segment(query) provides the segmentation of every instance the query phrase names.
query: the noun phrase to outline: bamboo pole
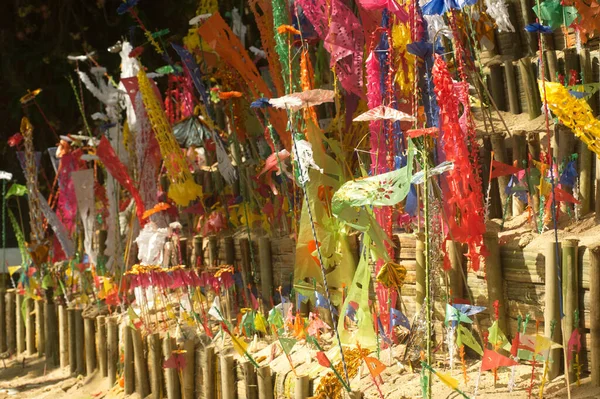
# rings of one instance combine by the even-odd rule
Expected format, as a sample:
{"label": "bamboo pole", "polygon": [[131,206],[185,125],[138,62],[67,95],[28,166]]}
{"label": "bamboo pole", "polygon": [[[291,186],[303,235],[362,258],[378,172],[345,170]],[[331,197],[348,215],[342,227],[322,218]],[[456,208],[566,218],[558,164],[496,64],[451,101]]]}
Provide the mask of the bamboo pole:
{"label": "bamboo pole", "polygon": [[421,233],[417,233],[416,236],[416,291],[415,312],[418,314],[423,306],[425,298],[425,257],[424,253],[425,249],[424,240],[424,235]]}
{"label": "bamboo pole", "polygon": [[530,119],[533,119],[541,115],[541,100],[539,96],[539,90],[537,86],[537,81],[532,67],[530,57],[526,57],[518,60],[518,64],[524,87],[527,106]]}
{"label": "bamboo pole", "polygon": [[596,222],[600,222],[600,158],[597,154],[595,157],[595,203],[594,201],[595,218]]}
{"label": "bamboo pole", "polygon": [[491,95],[493,99],[499,110],[503,111],[507,111],[506,101],[506,97],[504,91],[504,83],[502,66],[499,64],[489,65],[490,75],[489,83]]}
{"label": "bamboo pole", "polygon": [[69,339],[68,320],[67,309],[65,305],[58,305],[58,313],[59,335],[59,348],[60,368],[66,368],[69,364]]}
{"label": "bamboo pole", "polygon": [[186,266],[187,267],[191,267],[188,249],[188,239],[185,237],[180,237],[179,240],[179,246],[180,254],[182,265]]}
{"label": "bamboo pole", "polygon": [[134,356],[133,341],[131,331],[130,333],[131,328],[127,324],[123,323],[121,327],[121,335],[124,341],[124,391],[126,395],[131,395],[135,390],[135,381],[134,360]]}
{"label": "bamboo pole", "polygon": [[269,237],[259,237],[258,247],[260,270],[260,278],[261,294],[264,306],[269,310],[270,306],[270,301],[273,295],[273,274],[271,250],[271,243]]}
{"label": "bamboo pole", "polygon": [[220,367],[222,399],[235,399],[236,395],[235,384],[235,379],[234,360],[232,355],[221,355],[220,358]]}
{"label": "bamboo pole", "polygon": [[36,339],[35,335],[36,329],[35,324],[34,302],[31,298],[25,298],[25,305],[26,312],[25,316],[26,324],[26,343],[28,355],[33,355],[36,351]]}
{"label": "bamboo pole", "polygon": [[58,367],[60,364],[60,356],[59,345],[56,344],[60,342],[57,309],[57,305],[53,302],[52,293],[49,289],[47,292],[47,300],[43,303],[44,313],[45,346],[46,366],[48,368]]}
{"label": "bamboo pole", "polygon": [[[581,203],[580,207],[582,216],[586,215],[590,212],[592,192],[592,153],[588,148],[586,144],[579,140],[579,182],[580,199]],[[592,62],[589,50],[587,49],[583,49],[579,52],[581,71],[581,76],[584,83],[590,83],[593,81],[592,66]],[[596,101],[596,96],[592,95],[587,101],[591,109],[595,110],[597,106]]]}
{"label": "bamboo pole", "polygon": [[98,356],[98,366],[101,377],[107,377],[108,373],[107,340],[107,321],[105,316],[97,316],[97,324],[96,341]]}
{"label": "bamboo pole", "polygon": [[[556,243],[552,240],[546,242],[544,251],[545,259],[545,289],[544,328],[544,335],[551,338],[555,342],[562,342],[562,335],[560,319],[560,315],[558,283],[559,282],[557,270],[556,247]],[[548,378],[550,382],[559,375],[561,362],[561,355],[562,351],[559,349],[553,349],[550,354],[552,360],[548,366]],[[551,321],[557,321],[552,336]]]}
{"label": "bamboo pole", "polygon": [[[505,138],[503,133],[497,133],[490,136],[490,138],[495,161],[497,161],[505,164],[509,163],[507,153],[506,151]],[[501,176],[497,178],[499,189],[499,193],[502,205],[503,213],[506,209],[506,218],[512,217],[512,209],[510,205],[511,196],[506,193],[505,189],[508,185],[510,180],[510,176]]]}
{"label": "bamboo pole", "polygon": [[149,375],[151,393],[151,397],[155,399],[160,399],[163,397],[162,390],[162,357],[161,342],[159,333],[152,333],[147,338],[148,351]]}
{"label": "bamboo pole", "polygon": [[241,260],[241,271],[242,279],[248,300],[250,302],[250,290],[248,287],[252,280],[251,271],[251,259],[250,246],[251,244],[248,238],[240,238],[239,241]]}
{"label": "bamboo pole", "polygon": [[242,363],[242,366],[244,375],[244,379],[246,395],[246,399],[258,399],[258,391],[257,374],[256,369],[252,363],[247,361],[247,362]]}
{"label": "bamboo pole", "polygon": [[591,368],[591,378],[592,386],[596,387],[600,387],[600,306],[597,305],[600,304],[600,245],[596,245],[588,249],[590,253],[590,302],[592,305],[590,308],[590,324],[591,346],[591,354],[590,358]]}
{"label": "bamboo pole", "polygon": [[[539,161],[540,157],[541,148],[539,136],[535,133],[527,133],[528,152],[531,157],[531,159]],[[531,194],[532,203],[531,206],[534,213],[538,212],[540,203],[539,191],[535,188]]]}
{"label": "bamboo pole", "polygon": [[75,342],[76,370],[77,375],[84,375],[86,371],[85,347],[84,332],[84,322],[81,309],[75,309],[74,313],[75,331],[74,342]]}
{"label": "bamboo pole", "polygon": [[[167,395],[168,398],[181,398],[181,392],[180,383],[178,375],[177,370],[172,368],[167,368],[169,369],[164,369]],[[172,354],[175,348],[174,338],[168,336],[163,338],[162,346],[163,352],[163,356],[165,360],[169,358]]]}
{"label": "bamboo pole", "polygon": [[506,61],[504,64],[504,76],[507,86],[508,108],[511,113],[516,114],[520,114],[519,96],[517,87],[517,83],[514,69],[515,67],[512,61]]}
{"label": "bamboo pole", "polygon": [[117,380],[117,374],[119,359],[119,342],[118,325],[116,317],[109,316],[107,319],[107,365],[108,383],[109,387],[113,387]]}
{"label": "bamboo pole", "polygon": [[26,349],[26,315],[28,312],[23,312],[23,307],[26,302],[23,296],[16,293],[16,307],[15,311],[16,315],[16,340],[17,354],[23,353]]}
{"label": "bamboo pole", "polygon": [[209,236],[209,267],[214,267],[218,266],[218,240],[216,236],[212,235],[213,236]]}
{"label": "bamboo pole", "polygon": [[10,355],[16,353],[16,334],[17,330],[16,317],[16,311],[15,294],[14,290],[8,290],[6,298],[6,308],[7,330],[7,349]]}
{"label": "bamboo pole", "polygon": [[257,372],[258,390],[259,395],[259,399],[274,399],[273,385],[271,369],[268,365],[264,365],[259,368]]}
{"label": "bamboo pole", "polygon": [[[525,131],[517,131],[513,133],[513,160],[517,167],[521,169],[527,168],[527,155],[528,147],[527,145]],[[512,196],[513,214],[514,216],[519,215],[523,213],[525,209],[525,203],[518,198],[516,194]]]}
{"label": "bamboo pole", "polygon": [[461,243],[454,241],[447,241],[447,252],[451,265],[451,269],[447,272],[448,276],[450,291],[450,299],[453,304],[456,298],[463,298],[464,292],[462,272],[463,266],[463,246]]}
{"label": "bamboo pole", "polygon": [[195,396],[195,382],[194,378],[195,364],[195,343],[193,339],[187,339],[183,344],[183,348],[186,352],[184,356],[186,363],[186,367],[182,371],[182,380],[183,385],[181,391],[183,399],[193,399]]}
{"label": "bamboo pole", "polygon": [[[498,300],[498,326],[503,332],[508,333],[506,315],[506,299],[504,293],[504,281],[500,256],[500,252],[498,240],[498,233],[489,231],[484,234],[484,243],[489,252],[488,256],[485,260],[487,286],[488,290],[488,305],[490,310],[494,309],[494,303]],[[490,315],[494,315],[494,312],[490,311]]]}
{"label": "bamboo pole", "polygon": [[89,318],[84,318],[84,328],[85,350],[85,354],[86,374],[90,376],[96,368],[97,364],[96,354],[95,335],[95,319]]}
{"label": "bamboo pole", "polygon": [[148,379],[148,373],[146,360],[144,356],[144,346],[141,331],[137,329],[130,328],[130,333],[132,338],[134,357],[135,381],[136,391],[141,398],[144,398],[150,394],[150,387]]}
{"label": "bamboo pole", "polygon": [[203,264],[203,251],[202,247],[203,243],[203,237],[199,235],[195,235],[193,239],[193,256],[192,254],[193,262],[192,267],[195,267],[199,265],[202,266]]}
{"label": "bamboo pole", "polygon": [[558,76],[559,72],[557,56],[555,50],[546,50],[544,53],[548,65],[547,72],[549,81],[554,82],[558,82]]}
{"label": "bamboo pole", "polygon": [[234,241],[232,236],[226,236],[224,239],[225,264],[229,265],[234,265],[235,263],[235,248]]}
{"label": "bamboo pole", "polygon": [[301,375],[301,376],[296,377],[295,388],[295,394],[294,398],[297,399],[305,399],[309,397],[310,396],[309,391],[309,385],[310,381],[309,376],[305,375]]}
{"label": "bamboo pole", "polygon": [[[578,262],[578,244],[579,240],[575,239],[567,239],[561,242],[562,252],[562,273],[563,293],[564,315],[563,336],[567,341],[571,336],[574,329],[575,312],[579,307],[579,295],[578,273],[579,269]],[[575,371],[573,366],[573,362],[570,363],[568,372],[570,381],[575,381]]]}
{"label": "bamboo pole", "polygon": [[202,369],[203,373],[204,389],[204,399],[216,399],[215,380],[215,350],[214,346],[206,346],[204,351],[203,364],[204,362]]}
{"label": "bamboo pole", "polygon": [[44,312],[43,301],[39,300],[34,300],[35,325],[36,347],[38,355],[40,358],[44,356],[46,342],[45,338],[44,319]]}
{"label": "bamboo pole", "polygon": [[73,374],[77,373],[77,347],[76,324],[76,320],[75,309],[67,309],[67,316],[68,332],[69,336],[68,341],[69,350],[68,351],[69,355],[69,359],[70,373]]}
{"label": "bamboo pole", "polygon": [[6,292],[4,288],[0,288],[0,352],[7,352],[7,335],[8,331],[7,324],[6,301]]}

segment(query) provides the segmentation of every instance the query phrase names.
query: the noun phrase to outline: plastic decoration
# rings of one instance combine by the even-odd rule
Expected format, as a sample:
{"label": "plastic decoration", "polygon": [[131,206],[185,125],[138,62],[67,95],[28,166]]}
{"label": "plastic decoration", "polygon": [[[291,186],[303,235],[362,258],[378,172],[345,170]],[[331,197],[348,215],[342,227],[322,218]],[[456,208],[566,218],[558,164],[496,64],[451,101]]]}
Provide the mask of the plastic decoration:
{"label": "plastic decoration", "polygon": [[533,33],[547,34],[551,34],[553,30],[551,27],[543,25],[539,23],[536,22],[531,24],[526,25],[524,29],[528,32]]}
{"label": "plastic decoration", "polygon": [[[223,60],[239,73],[247,85],[254,98],[265,97],[269,98],[273,97],[272,93],[255,66],[248,54],[244,49],[239,40],[233,33],[229,27],[217,12],[204,22],[197,31],[208,43],[212,49],[216,51]],[[287,150],[291,149],[291,139],[288,133],[286,135],[287,117],[285,112],[277,110],[269,110],[269,118]]]}
{"label": "plastic decoration", "polygon": [[540,6],[535,5],[533,9],[538,18],[545,24],[554,29],[560,28],[563,25],[568,28],[578,17],[577,9],[572,6],[563,6],[560,0],[547,0],[540,3]]}
{"label": "plastic decoration", "polygon": [[396,17],[399,22],[405,22],[409,20],[409,16],[403,6],[397,3],[396,0],[359,0],[358,2],[360,6],[369,11],[374,10],[381,10],[386,9],[393,13]]}
{"label": "plastic decoration", "polygon": [[519,363],[511,359],[492,350],[486,348],[484,351],[480,370],[485,371],[495,369],[499,367],[510,367],[518,364]]}
{"label": "plastic decoration", "polygon": [[278,54],[279,58],[284,85],[287,92],[296,91],[298,87],[296,82],[293,78],[292,67],[293,69],[292,58],[290,54],[290,50],[288,44],[288,40],[293,40],[289,37],[289,32],[285,32],[285,27],[281,33],[278,29],[282,26],[289,26],[289,12],[287,0],[272,0],[272,12],[275,41],[274,51]]}
{"label": "plastic decoration", "polygon": [[378,121],[382,120],[403,121],[414,121],[416,118],[410,115],[396,109],[382,105],[380,105],[373,108],[366,112],[361,114],[353,119],[354,122],[365,121]]}
{"label": "plastic decoration", "polygon": [[[75,190],[75,196],[77,201],[77,205],[84,232],[84,246],[85,252],[90,258],[92,263],[96,263],[97,254],[93,247],[94,227],[95,218],[94,205],[94,194],[93,190],[94,182],[94,173],[93,169],[86,169],[73,172],[72,177]],[[103,137],[107,144],[110,145],[107,140]]]}
{"label": "plastic decoration", "polygon": [[296,140],[294,144],[293,149],[292,155],[294,159],[298,164],[301,171],[298,175],[298,184],[303,186],[311,179],[308,172],[309,168],[319,170],[322,174],[324,169],[318,166],[315,162],[313,158],[313,149],[311,143],[305,140]]}
{"label": "plastic decoration", "polygon": [[334,102],[335,92],[331,90],[314,89],[291,94],[277,98],[270,99],[269,104],[275,108],[284,109],[288,109],[292,111],[296,111],[302,108],[315,106],[327,102]]}
{"label": "plastic decoration", "polygon": [[459,215],[458,219],[453,216],[448,218],[449,227],[455,240],[468,244],[468,254],[473,270],[479,270],[480,256],[485,254],[483,248],[483,235],[485,231],[483,202],[481,192],[480,183],[473,172],[474,167],[469,160],[470,154],[467,144],[465,134],[460,126],[466,123],[458,119],[460,95],[455,93],[453,80],[442,57],[436,55],[435,61],[432,73],[437,101],[440,108],[440,126],[442,126],[442,139],[446,160],[454,162],[454,167],[446,176],[448,198],[445,204],[447,215]]}
{"label": "plastic decoration", "polygon": [[142,68],[137,74],[139,87],[147,114],[157,139],[164,162],[166,168],[171,182],[168,195],[179,205],[186,206],[193,200],[202,196],[202,190],[200,186],[195,183],[192,177],[187,164],[173,134],[171,127],[166,118],[166,116],[154,92],[150,81]]}
{"label": "plastic decoration", "polygon": [[510,20],[507,3],[506,5],[505,0],[485,0],[486,12],[496,23],[499,32],[516,32]]}
{"label": "plastic decoration", "polygon": [[582,41],[584,41],[589,37],[595,37],[600,30],[597,20],[598,16],[600,16],[600,4],[595,0],[567,0],[563,2],[563,6],[575,6],[580,17],[576,25],[581,35]]}

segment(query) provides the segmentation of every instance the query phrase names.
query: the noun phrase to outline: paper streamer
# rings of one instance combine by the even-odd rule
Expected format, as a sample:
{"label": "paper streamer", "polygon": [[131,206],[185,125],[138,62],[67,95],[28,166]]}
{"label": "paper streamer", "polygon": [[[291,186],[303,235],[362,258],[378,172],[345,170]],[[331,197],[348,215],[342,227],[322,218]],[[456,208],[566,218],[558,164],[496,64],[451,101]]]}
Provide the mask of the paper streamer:
{"label": "paper streamer", "polygon": [[97,253],[93,249],[93,242],[95,215],[94,194],[94,171],[91,169],[77,171],[72,173],[72,178],[75,189],[75,194],[77,201],[79,214],[84,228],[84,247],[86,254],[90,257],[91,263],[96,264]]}
{"label": "paper streamer", "polygon": [[[67,230],[50,207],[46,199],[37,190],[33,193],[29,193],[30,198],[32,196],[36,197],[36,201],[39,202],[41,211],[51,227],[60,243],[67,258],[73,257],[75,253],[75,247],[72,241],[69,237],[69,234]],[[93,185],[91,191],[93,194]]]}

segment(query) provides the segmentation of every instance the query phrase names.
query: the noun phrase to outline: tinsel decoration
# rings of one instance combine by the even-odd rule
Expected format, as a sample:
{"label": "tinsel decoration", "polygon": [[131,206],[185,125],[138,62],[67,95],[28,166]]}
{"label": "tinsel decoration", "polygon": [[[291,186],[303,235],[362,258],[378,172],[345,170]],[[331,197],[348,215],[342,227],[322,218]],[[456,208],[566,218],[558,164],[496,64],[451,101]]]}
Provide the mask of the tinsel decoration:
{"label": "tinsel decoration", "polygon": [[[342,399],[344,398],[342,385],[334,373],[329,373],[320,379],[319,385],[315,390],[314,398],[318,399]],[[351,379],[355,377],[359,370],[363,357],[369,354],[369,350],[356,348],[352,349],[348,348],[344,348],[344,355],[347,365],[348,377]],[[342,362],[339,362],[334,366],[337,373],[340,374],[343,372]]]}
{"label": "tinsel decoration", "polygon": [[158,142],[165,166],[171,183],[169,187],[168,196],[172,199],[179,205],[186,206],[192,201],[202,196],[202,190],[201,186],[197,185],[193,179],[186,161],[173,134],[171,126],[168,122],[165,113],[160,104],[153,90],[152,85],[143,68],[141,68],[137,75],[139,87],[149,120],[151,124]]}

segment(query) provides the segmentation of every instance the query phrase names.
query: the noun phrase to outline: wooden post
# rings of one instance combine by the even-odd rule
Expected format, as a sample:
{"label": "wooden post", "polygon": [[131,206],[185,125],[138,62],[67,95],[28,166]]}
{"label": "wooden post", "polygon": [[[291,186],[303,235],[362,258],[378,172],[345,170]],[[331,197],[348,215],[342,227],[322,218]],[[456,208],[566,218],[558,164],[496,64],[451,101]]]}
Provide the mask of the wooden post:
{"label": "wooden post", "polygon": [[[521,169],[527,168],[527,154],[528,148],[524,131],[517,131],[513,133],[513,160],[517,167]],[[518,198],[516,194],[512,198],[513,212],[513,216],[519,215],[523,213],[525,209],[525,203]]]}
{"label": "wooden post", "polygon": [[0,288],[0,352],[7,352],[7,331],[8,333],[7,324],[6,301],[6,292],[4,288]]}
{"label": "wooden post", "polygon": [[[194,378],[195,364],[195,343],[193,339],[187,339],[183,344],[183,348],[186,352],[184,356],[186,363],[186,367],[182,371],[182,380],[183,386],[181,390],[182,396],[183,399],[194,399],[195,395],[195,382]],[[226,398],[224,395],[222,398]]]}
{"label": "wooden post", "polygon": [[36,346],[38,354],[38,358],[44,356],[46,343],[45,342],[44,313],[43,301],[39,300],[34,300],[35,325]]}
{"label": "wooden post", "polygon": [[425,271],[425,256],[424,252],[425,248],[424,241],[424,235],[421,233],[417,233],[416,236],[416,288],[415,309],[415,313],[418,314],[422,308],[425,298],[425,288],[426,284]]}
{"label": "wooden post", "polygon": [[235,263],[235,250],[234,241],[232,236],[227,236],[224,237],[224,241],[225,263],[228,265],[234,265]]}
{"label": "wooden post", "polygon": [[265,236],[266,237],[260,237],[258,246],[260,269],[260,278],[261,294],[264,306],[269,310],[272,296],[273,294],[273,275],[271,251],[271,245],[270,238]]}
{"label": "wooden post", "polygon": [[144,355],[144,348],[141,330],[130,328],[130,331],[132,338],[134,357],[135,379],[136,392],[140,395],[141,398],[144,398],[150,394],[150,388],[148,378],[147,364]]}
{"label": "wooden post", "polygon": [[203,242],[203,237],[199,235],[195,235],[193,239],[193,262],[192,267],[202,266],[203,264],[203,250],[202,246]]}
{"label": "wooden post", "polygon": [[109,388],[113,387],[117,380],[117,373],[119,361],[119,339],[117,318],[109,316],[107,319],[107,366],[108,382]]}
{"label": "wooden post", "polygon": [[96,358],[95,335],[95,319],[88,318],[84,318],[84,329],[85,349],[85,353],[86,375],[90,375],[96,368]]}
{"label": "wooden post", "polygon": [[491,95],[498,109],[502,111],[507,111],[506,103],[506,99],[504,91],[504,84],[503,73],[502,68],[500,64],[494,64],[490,65],[489,64],[490,76],[489,82]]}
{"label": "wooden post", "polygon": [[63,368],[67,367],[69,364],[69,339],[68,320],[67,309],[65,305],[58,305],[58,313],[59,335],[59,353],[60,367]]}
{"label": "wooden post", "polygon": [[273,385],[271,369],[268,365],[260,367],[257,371],[258,389],[259,399],[274,399]]}
{"label": "wooden post", "polygon": [[516,114],[520,114],[519,96],[514,67],[512,61],[506,61],[504,64],[504,76],[507,86],[507,93],[509,109],[511,113]]}
{"label": "wooden post", "polygon": [[202,369],[203,373],[204,391],[204,399],[216,399],[215,384],[215,350],[214,346],[206,346],[204,352],[204,363]]}
{"label": "wooden post", "polygon": [[16,302],[15,298],[16,294],[14,290],[8,290],[6,298],[6,307],[7,329],[7,350],[11,355],[16,353],[16,334],[17,330],[16,317]]}
{"label": "wooden post", "polygon": [[33,314],[34,308],[34,301],[30,298],[25,298],[25,305],[26,312],[25,316],[26,322],[26,343],[28,355],[33,355],[36,351],[36,343],[35,334],[36,330],[35,325],[35,314]]}
{"label": "wooden post", "polygon": [[590,308],[590,324],[591,346],[591,376],[592,386],[596,387],[600,387],[600,306],[597,305],[600,304],[600,246],[597,245],[592,247],[588,248],[590,256],[590,269],[589,273],[590,287],[590,303],[593,304]]}
{"label": "wooden post", "polygon": [[596,222],[600,222],[600,158],[596,154],[595,159],[595,203],[594,201],[595,218]]}
{"label": "wooden post", "polygon": [[52,296],[53,294],[48,289],[46,302],[43,303],[44,313],[45,345],[46,367],[51,368],[56,367],[60,365],[60,352],[58,343],[60,343],[57,311],[57,307],[53,300]]}
{"label": "wooden post", "polygon": [[246,395],[246,399],[257,399],[259,398],[258,394],[258,390],[257,375],[256,369],[252,363],[248,362],[244,362],[242,365],[244,375],[244,379]]}
{"label": "wooden post", "polygon": [[522,42],[523,46],[523,55],[530,56],[534,55],[538,49],[538,39],[536,34],[532,32],[528,32],[524,30],[524,27],[531,23],[535,22],[535,19],[533,15],[532,4],[525,0],[519,1],[519,3],[521,9],[519,25],[521,26],[522,33],[525,40]]}
{"label": "wooden post", "polygon": [[591,204],[592,184],[592,153],[584,142],[578,140],[579,154],[579,200],[581,201],[580,208],[581,217],[587,215],[590,211]]}
{"label": "wooden post", "polygon": [[135,390],[135,379],[134,360],[134,356],[133,341],[131,331],[130,333],[131,328],[127,324],[123,323],[121,327],[121,336],[123,337],[124,343],[124,391],[126,395],[131,395]]}
{"label": "wooden post", "polygon": [[191,266],[190,264],[190,260],[188,256],[188,245],[187,238],[185,237],[180,237],[179,240],[179,246],[180,254],[182,265],[189,267]]}
{"label": "wooden post", "polygon": [[[509,164],[505,143],[505,138],[503,133],[497,133],[490,136],[492,148],[494,152],[494,159],[505,164]],[[502,206],[502,211],[508,219],[512,214],[512,210],[510,203],[511,196],[507,194],[505,190],[510,180],[510,176],[501,176],[497,178]]]}
{"label": "wooden post", "polygon": [[309,383],[310,381],[309,376],[305,375],[301,375],[301,376],[296,377],[295,388],[295,399],[305,399],[309,397]]}
{"label": "wooden post", "polygon": [[520,72],[523,82],[529,117],[533,119],[541,115],[541,100],[539,96],[539,91],[537,83],[530,59],[527,57],[519,60],[518,63]]}
{"label": "wooden post", "polygon": [[544,55],[547,61],[548,66],[547,70],[549,81],[554,82],[558,82],[558,75],[559,71],[557,58],[555,50],[546,50]]}
{"label": "wooden post", "polygon": [[241,260],[241,271],[242,279],[248,300],[250,302],[250,291],[248,285],[252,283],[251,266],[252,268],[251,262],[250,243],[249,239],[245,238],[240,238],[239,241]]}
{"label": "wooden post", "polygon": [[[578,244],[579,240],[575,239],[566,239],[561,243],[562,249],[562,261],[563,304],[564,313],[563,336],[567,341],[570,337],[574,329],[580,326],[574,326],[574,313],[579,307],[579,295],[578,272],[579,268],[578,263]],[[575,374],[572,361],[568,371],[570,381],[575,381]]]}
{"label": "wooden post", "polygon": [[498,326],[503,332],[508,333],[506,317],[506,305],[504,291],[504,282],[500,256],[500,252],[497,232],[486,232],[484,235],[484,243],[489,252],[489,256],[485,259],[486,271],[486,276],[488,292],[488,309],[490,309],[490,316],[494,315],[494,303],[498,300]]}
{"label": "wooden post", "polygon": [[448,271],[448,276],[450,291],[450,299],[454,304],[454,299],[459,298],[463,298],[464,292],[463,275],[463,246],[461,243],[454,241],[447,241],[447,251],[451,266],[451,270]]}
{"label": "wooden post", "polygon": [[[528,152],[531,157],[531,159],[539,161],[540,157],[540,153],[541,149],[539,135],[535,133],[527,133]],[[539,211],[540,200],[539,195],[539,191],[534,189],[534,191],[531,195],[532,204],[530,205],[535,215]],[[537,216],[536,218],[533,220],[537,220]]]}
{"label": "wooden post", "polygon": [[76,329],[76,318],[75,309],[71,308],[72,309],[67,309],[67,314],[68,332],[69,336],[68,340],[69,350],[69,359],[70,373],[73,374],[77,373],[77,347],[76,340],[77,342]]}
{"label": "wooden post", "polygon": [[15,311],[16,315],[16,340],[17,354],[20,354],[26,350],[26,314],[27,312],[23,312],[23,308],[25,301],[23,296],[15,292],[16,298],[16,307]]}
{"label": "wooden post", "polygon": [[[164,368],[167,394],[167,398],[180,398],[181,396],[180,384],[178,374],[176,369],[170,368],[165,370]],[[165,360],[169,358],[175,348],[174,338],[167,337],[163,338],[162,347],[163,345],[163,356]]]}
{"label": "wooden post", "polygon": [[161,342],[159,333],[154,333],[147,336],[149,372],[150,387],[153,399],[160,399],[163,397],[162,390],[162,357]]}
{"label": "wooden post", "polygon": [[96,334],[96,341],[98,356],[98,365],[99,371],[102,377],[107,377],[108,375],[107,362],[108,364],[107,351],[107,323],[106,316],[98,316],[97,318],[98,326]]}
{"label": "wooden post", "polygon": [[214,267],[218,266],[218,240],[216,236],[212,235],[210,236],[209,237],[209,267]]}
{"label": "wooden post", "polygon": [[220,358],[220,371],[221,379],[222,399],[236,399],[234,360],[232,355],[221,355]]}
{"label": "wooden post", "polygon": [[[556,251],[556,244],[553,239],[546,242],[544,251],[545,259],[545,289],[544,328],[544,336],[551,338],[555,342],[562,342],[562,333],[561,329],[558,287],[559,280],[558,279]],[[559,375],[561,362],[561,355],[562,351],[559,349],[552,349],[551,354],[552,362],[549,363],[548,370],[548,379],[551,381]],[[553,335],[551,337],[551,321],[556,321]]]}
{"label": "wooden post", "polygon": [[84,332],[84,320],[82,316],[82,309],[75,309],[74,313],[75,331],[74,342],[75,342],[76,370],[77,375],[84,375],[86,371],[85,347]]}

